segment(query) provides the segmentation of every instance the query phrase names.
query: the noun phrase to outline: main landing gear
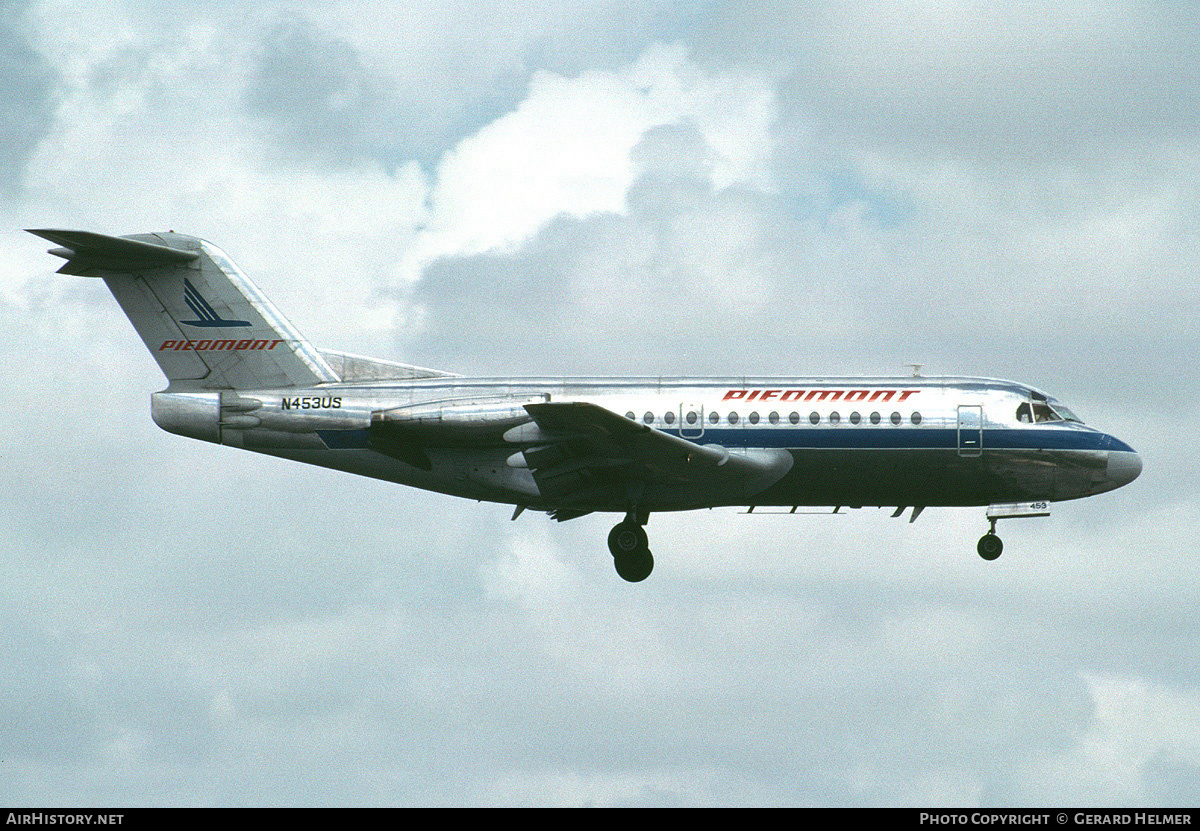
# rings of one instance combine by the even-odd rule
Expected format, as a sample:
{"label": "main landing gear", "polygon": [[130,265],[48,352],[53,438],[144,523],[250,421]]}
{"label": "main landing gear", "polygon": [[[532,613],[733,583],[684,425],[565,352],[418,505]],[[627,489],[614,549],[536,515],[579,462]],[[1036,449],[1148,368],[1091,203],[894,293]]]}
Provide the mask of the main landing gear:
{"label": "main landing gear", "polygon": [[608,544],[614,559],[614,564],[619,577],[630,582],[639,582],[646,579],[653,570],[654,561],[648,546],[647,534],[641,524],[630,516],[620,523],[613,527],[608,537]]}

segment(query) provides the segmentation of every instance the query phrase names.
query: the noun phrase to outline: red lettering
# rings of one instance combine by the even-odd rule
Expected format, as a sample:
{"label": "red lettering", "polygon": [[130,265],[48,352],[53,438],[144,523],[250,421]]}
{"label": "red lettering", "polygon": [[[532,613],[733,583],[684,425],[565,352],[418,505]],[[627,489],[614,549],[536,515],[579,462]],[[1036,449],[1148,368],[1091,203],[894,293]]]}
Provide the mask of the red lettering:
{"label": "red lettering", "polygon": [[[752,389],[728,390],[724,395],[722,400],[767,401],[771,400],[788,401],[836,401],[841,400],[846,402],[906,400],[910,397],[919,393],[919,389],[896,390],[860,389],[847,390],[830,389],[818,390],[790,389],[786,390],[776,389]],[[269,342],[255,341],[252,348],[259,349],[261,343],[270,343],[269,350],[276,345],[287,341],[278,340]],[[242,349],[245,342],[240,342],[237,348]]]}
{"label": "red lettering", "polygon": [[[158,351],[216,351],[235,350],[268,351],[288,341],[282,339],[268,340],[264,339],[254,340],[248,339],[236,341],[231,339],[227,340],[218,340],[206,339],[198,341],[190,340],[169,339],[162,342]],[[731,390],[726,395],[726,399],[744,397],[746,390]]]}

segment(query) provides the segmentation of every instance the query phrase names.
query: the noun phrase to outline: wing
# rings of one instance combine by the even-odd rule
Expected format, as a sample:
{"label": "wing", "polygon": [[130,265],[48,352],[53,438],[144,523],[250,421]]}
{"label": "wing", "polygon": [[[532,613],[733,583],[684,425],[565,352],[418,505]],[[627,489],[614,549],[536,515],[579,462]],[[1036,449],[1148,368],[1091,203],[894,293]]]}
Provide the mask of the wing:
{"label": "wing", "polygon": [[531,444],[522,454],[545,500],[558,508],[552,513],[561,520],[596,510],[625,510],[641,497],[660,510],[723,504],[738,504],[776,482],[792,468],[792,455],[783,450],[756,450],[735,454],[715,444],[703,445],[658,430],[616,414],[600,406],[583,402],[549,402],[524,405],[537,426],[526,434]]}

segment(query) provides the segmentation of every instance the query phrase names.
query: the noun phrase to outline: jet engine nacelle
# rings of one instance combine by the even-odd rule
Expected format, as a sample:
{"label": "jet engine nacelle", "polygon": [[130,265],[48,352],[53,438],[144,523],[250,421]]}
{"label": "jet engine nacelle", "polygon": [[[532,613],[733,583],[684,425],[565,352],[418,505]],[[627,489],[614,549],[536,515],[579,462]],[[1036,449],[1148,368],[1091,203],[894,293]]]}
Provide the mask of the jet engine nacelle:
{"label": "jet engine nacelle", "polygon": [[464,447],[469,446],[489,446],[503,444],[505,431],[533,421],[524,405],[528,403],[542,403],[548,400],[548,396],[515,398],[451,400],[405,406],[372,413],[372,430],[383,432],[428,446]]}
{"label": "jet engine nacelle", "polygon": [[221,396],[219,392],[160,392],[152,394],[152,419],[162,429],[171,433],[216,443],[221,443]]}

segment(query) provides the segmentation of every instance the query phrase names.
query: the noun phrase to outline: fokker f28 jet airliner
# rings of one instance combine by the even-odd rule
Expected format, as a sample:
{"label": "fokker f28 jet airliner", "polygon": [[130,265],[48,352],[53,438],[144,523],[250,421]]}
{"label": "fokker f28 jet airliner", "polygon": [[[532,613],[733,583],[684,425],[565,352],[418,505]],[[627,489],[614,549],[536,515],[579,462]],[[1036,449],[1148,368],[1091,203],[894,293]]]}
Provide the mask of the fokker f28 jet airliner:
{"label": "fokker f28 jet airliner", "polygon": [[607,538],[617,571],[627,581],[645,580],[654,566],[644,527],[651,513],[723,506],[767,508],[888,506],[916,517],[927,506],[986,506],[989,529],[978,542],[978,553],[988,561],[1001,555],[997,519],[1048,515],[1050,503],[1114,490],[1139,476],[1142,460],[1127,443],[1085,424],[1057,400],[1027,385],[983,378],[915,377],[880,378],[754,377],[676,378],[475,378],[316,348],[299,333],[216,245],[174,232],[116,237],[81,231],[32,230],[59,246],[49,252],[67,260],[60,273],[102,277],[168,379],[168,387],[152,396],[152,419],[172,433],[458,496],[515,505],[514,518],[529,508],[561,521],[600,511],[625,514]]}

